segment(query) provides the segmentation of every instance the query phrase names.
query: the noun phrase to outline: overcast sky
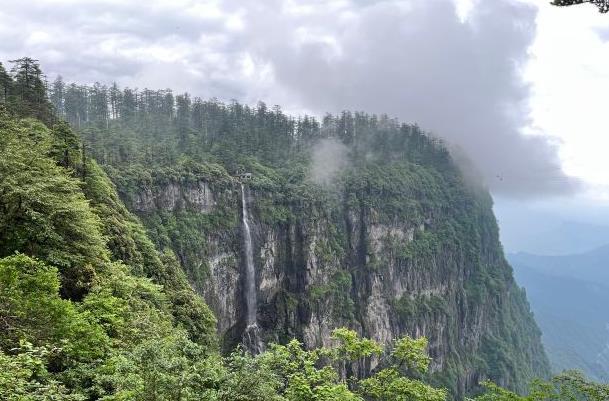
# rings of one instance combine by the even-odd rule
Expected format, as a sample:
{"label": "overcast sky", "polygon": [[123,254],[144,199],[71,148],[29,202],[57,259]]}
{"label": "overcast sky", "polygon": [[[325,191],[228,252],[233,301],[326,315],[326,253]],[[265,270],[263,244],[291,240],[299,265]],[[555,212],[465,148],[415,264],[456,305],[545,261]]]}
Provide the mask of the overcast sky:
{"label": "overcast sky", "polygon": [[609,91],[609,15],[600,15],[590,4],[568,8],[551,7],[546,0],[277,0],[255,1],[152,0],[148,1],[110,0],[29,0],[2,0],[0,11],[0,61],[27,55],[37,58],[51,78],[60,73],[67,81],[117,83],[134,87],[171,88],[200,96],[254,103],[259,100],[281,105],[290,114],[320,114],[348,109],[389,114],[407,122],[415,122],[465,152],[475,162],[495,196],[542,203],[559,196],[599,203],[609,199],[609,168],[606,102]]}

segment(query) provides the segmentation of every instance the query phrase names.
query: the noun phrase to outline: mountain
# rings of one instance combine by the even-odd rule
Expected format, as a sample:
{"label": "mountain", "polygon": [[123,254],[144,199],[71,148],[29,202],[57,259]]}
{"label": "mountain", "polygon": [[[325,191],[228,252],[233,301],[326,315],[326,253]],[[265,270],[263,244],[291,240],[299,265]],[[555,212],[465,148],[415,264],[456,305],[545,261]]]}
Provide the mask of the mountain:
{"label": "mountain", "polygon": [[53,84],[50,105],[36,60],[21,58],[3,82],[7,89],[0,105],[0,369],[0,399],[115,400],[312,400],[409,399],[439,401],[478,392],[484,379],[523,393],[531,379],[549,375],[549,365],[524,292],[517,286],[503,254],[488,192],[464,179],[443,143],[418,128],[383,116],[345,112],[337,116],[293,118],[260,102],[255,108],[159,91]]}
{"label": "mountain", "polygon": [[[195,98],[166,91],[70,87],[64,98],[81,99],[79,108],[63,102],[64,118],[80,129],[90,155],[101,163],[128,209],[142,221],[158,250],[170,250],[177,256],[194,289],[203,296],[218,320],[218,333],[225,352],[241,343],[258,352],[271,342],[285,343],[295,336],[308,347],[329,345],[333,328],[345,326],[385,344],[402,335],[427,336],[432,359],[431,380],[459,396],[475,390],[485,377],[520,391],[532,377],[548,375],[549,368],[526,297],[516,285],[502,251],[489,193],[466,183],[442,142],[428,136],[419,127],[400,123],[388,117],[346,112],[336,116],[328,115],[320,122],[310,116],[296,119],[262,103],[254,107]],[[105,95],[117,100],[111,112],[92,105]],[[378,360],[353,368],[364,375],[377,366]]]}
{"label": "mountain", "polygon": [[[564,256],[592,251],[609,243],[609,226],[600,223],[609,221],[607,208],[592,204],[587,204],[580,200],[561,203],[562,209],[556,210],[553,204],[528,205],[500,198],[495,201],[494,210],[500,224],[502,245],[510,253],[524,252],[533,254]],[[564,221],[564,215],[578,216],[584,221]]]}
{"label": "mountain", "polygon": [[520,252],[522,253],[509,254],[509,259],[514,265],[533,268],[537,271],[542,272],[548,275],[572,278],[609,287],[609,245],[605,245],[586,252],[560,256],[556,255],[546,256]]}
{"label": "mountain", "polygon": [[514,268],[516,281],[525,288],[537,321],[543,333],[542,338],[554,372],[573,369],[580,370],[593,380],[609,382],[609,312],[606,307],[609,303],[609,275],[606,267],[609,262],[609,247],[605,246],[586,253],[562,256],[543,256],[520,253],[507,256]]}
{"label": "mountain", "polygon": [[588,252],[609,243],[609,227],[601,225],[597,225],[579,222],[563,222],[556,227],[544,231],[533,238],[527,238],[528,244],[521,250],[527,249],[535,253],[546,255],[567,255]]}

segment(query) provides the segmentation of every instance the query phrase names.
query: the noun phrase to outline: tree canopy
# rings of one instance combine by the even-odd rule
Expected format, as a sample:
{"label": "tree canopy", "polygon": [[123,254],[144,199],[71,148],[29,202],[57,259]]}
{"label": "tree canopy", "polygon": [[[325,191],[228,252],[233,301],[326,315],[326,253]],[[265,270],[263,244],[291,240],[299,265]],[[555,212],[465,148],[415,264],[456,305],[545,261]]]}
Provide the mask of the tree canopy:
{"label": "tree canopy", "polygon": [[550,4],[561,7],[566,6],[578,5],[580,4],[589,3],[594,5],[598,7],[600,13],[605,13],[609,12],[609,0],[555,0]]}

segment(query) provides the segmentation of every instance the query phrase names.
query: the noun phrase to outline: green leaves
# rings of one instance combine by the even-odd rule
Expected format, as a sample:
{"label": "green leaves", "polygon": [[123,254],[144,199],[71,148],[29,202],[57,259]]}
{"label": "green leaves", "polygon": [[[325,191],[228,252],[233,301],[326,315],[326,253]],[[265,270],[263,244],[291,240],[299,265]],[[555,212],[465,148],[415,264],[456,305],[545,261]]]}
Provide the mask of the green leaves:
{"label": "green leaves", "polygon": [[379,344],[372,340],[359,337],[355,331],[344,328],[338,328],[333,331],[331,338],[338,341],[339,345],[335,349],[335,358],[339,358],[345,359],[348,361],[355,361],[362,358],[381,355],[383,351],[382,347]]}
{"label": "green leaves", "polygon": [[579,372],[567,371],[553,377],[550,381],[536,380],[530,386],[529,391],[527,396],[522,396],[500,387],[490,382],[483,383],[486,389],[485,393],[477,397],[474,401],[605,401],[609,399],[609,385],[591,382],[587,380]]}
{"label": "green leaves", "polygon": [[0,110],[0,185],[0,257],[9,255],[17,251],[36,257],[60,268],[63,283],[62,292],[65,296],[76,299],[81,298],[90,286],[97,268],[107,260],[108,254],[100,233],[100,220],[92,212],[80,189],[80,183],[47,155],[51,141],[49,131],[39,123],[29,121],[17,122]]}
{"label": "green leaves", "polygon": [[10,349],[17,346],[23,339],[39,346],[51,345],[59,350],[54,356],[55,364],[66,367],[76,361],[89,360],[102,356],[110,342],[101,328],[94,323],[92,318],[87,312],[79,312],[72,303],[59,297],[59,283],[57,269],[24,255],[19,254],[6,258],[0,259],[0,323],[5,334],[0,337],[0,346],[4,349]]}
{"label": "green leaves", "polygon": [[22,343],[16,355],[9,355],[0,350],[0,399],[7,401],[79,401],[86,399],[81,395],[71,391],[52,377],[45,367],[50,351],[44,347],[34,347],[28,343]]}
{"label": "green leaves", "polygon": [[302,344],[296,340],[293,340],[285,346],[279,345],[272,345],[270,350],[259,357],[262,362],[262,366],[267,367],[278,379],[282,385],[279,389],[279,393],[285,400],[294,401],[338,400],[360,400],[361,398],[357,396],[348,389],[345,383],[340,380],[337,370],[331,366],[323,363],[324,357],[331,356],[336,357],[334,350],[326,349],[304,350]]}
{"label": "green leaves", "polygon": [[431,360],[426,352],[428,342],[426,338],[413,339],[406,336],[395,341],[394,347],[390,355],[390,367],[381,370],[370,377],[359,382],[360,392],[369,399],[383,401],[442,401],[446,399],[447,393],[445,389],[436,389],[417,379],[406,377],[404,373],[422,374],[426,372]]}
{"label": "green leaves", "polygon": [[[199,372],[212,372],[207,358],[215,347],[215,319],[201,298],[194,293],[174,257],[165,254],[162,261],[138,220],[131,215],[120,201],[109,179],[93,161],[84,165],[78,153],[80,141],[66,124],[57,124],[52,131],[35,119],[15,120],[0,106],[0,274],[0,398],[13,400],[65,400],[82,399],[67,390],[72,389],[90,399],[148,399],[149,382],[158,376],[161,380],[156,388],[157,399],[200,399],[203,389]],[[19,345],[23,340],[32,344],[38,355]],[[121,258],[132,265],[109,261]],[[223,367],[215,355],[216,368]]]}
{"label": "green leaves", "polygon": [[426,373],[431,360],[426,351],[428,343],[427,339],[423,337],[417,339],[413,339],[408,336],[403,337],[403,338],[396,340],[391,356],[397,360],[399,366],[406,366],[410,371],[414,371],[420,373]]}
{"label": "green leaves", "polygon": [[407,337],[397,340],[392,355],[391,366],[378,372],[371,377],[360,381],[355,377],[344,377],[346,364],[356,363],[375,356],[380,357],[384,349],[377,343],[369,339],[360,338],[355,331],[344,328],[333,330],[332,337],[337,344],[333,347],[305,350],[300,342],[294,340],[286,345],[272,345],[270,350],[258,357],[262,362],[262,368],[269,368],[281,384],[279,392],[284,399],[291,401],[304,401],[331,400],[336,401],[375,400],[397,401],[402,400],[441,401],[446,398],[446,390],[435,389],[419,380],[404,376],[400,370],[403,365],[423,373],[430,362],[425,351],[427,343],[425,339],[414,340]]}
{"label": "green leaves", "polygon": [[388,368],[381,371],[371,377],[360,382],[360,389],[363,394],[373,400],[384,401],[444,401],[447,395],[446,391],[442,389],[436,389],[420,381],[401,376],[397,370],[393,368]]}
{"label": "green leaves", "polygon": [[[174,334],[160,338],[153,338],[143,341],[130,351],[114,357],[110,362],[112,369],[110,375],[98,377],[98,381],[110,383],[114,391],[103,398],[105,400],[194,400],[200,400],[206,389],[209,382],[213,383],[216,375],[213,368],[206,363],[207,356],[204,349],[188,340],[184,332],[178,330]],[[219,360],[213,360],[220,367]]]}

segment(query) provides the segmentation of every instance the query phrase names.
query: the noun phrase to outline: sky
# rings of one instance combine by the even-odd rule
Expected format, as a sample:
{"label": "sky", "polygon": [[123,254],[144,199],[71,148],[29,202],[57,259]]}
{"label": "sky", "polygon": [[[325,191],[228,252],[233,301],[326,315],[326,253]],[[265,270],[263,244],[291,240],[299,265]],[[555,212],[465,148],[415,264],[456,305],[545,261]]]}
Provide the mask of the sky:
{"label": "sky", "polygon": [[280,105],[287,113],[321,115],[346,109],[388,114],[407,122],[415,122],[435,136],[443,138],[459,158],[469,160],[488,185],[496,201],[496,210],[503,232],[515,238],[527,225],[515,224],[514,211],[531,224],[542,214],[558,220],[577,220],[609,225],[605,202],[609,201],[609,159],[607,155],[609,120],[604,112],[609,86],[609,16],[599,14],[591,4],[565,8],[552,7],[547,0],[229,0],[152,0],[147,2],[119,0],[29,0],[26,8],[22,0],[2,0],[0,11],[0,60],[4,61],[27,55],[38,59],[51,80],[60,73],[66,81],[111,83],[140,88],[168,88],[206,98],[234,99],[254,105],[258,100]]}

